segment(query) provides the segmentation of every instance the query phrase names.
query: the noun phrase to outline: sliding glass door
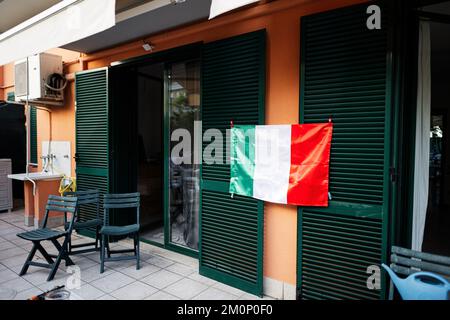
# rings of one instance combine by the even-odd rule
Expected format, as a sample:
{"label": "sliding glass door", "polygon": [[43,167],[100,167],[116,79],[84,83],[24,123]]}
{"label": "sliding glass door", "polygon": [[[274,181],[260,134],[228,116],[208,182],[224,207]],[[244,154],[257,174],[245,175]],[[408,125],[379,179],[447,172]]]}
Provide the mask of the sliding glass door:
{"label": "sliding glass door", "polygon": [[168,223],[168,243],[194,250],[198,250],[198,243],[200,175],[200,165],[194,162],[194,140],[194,131],[195,121],[200,121],[200,60],[192,60],[168,64],[167,71],[167,96],[169,143],[168,158],[168,205],[167,209],[168,219],[165,219]]}

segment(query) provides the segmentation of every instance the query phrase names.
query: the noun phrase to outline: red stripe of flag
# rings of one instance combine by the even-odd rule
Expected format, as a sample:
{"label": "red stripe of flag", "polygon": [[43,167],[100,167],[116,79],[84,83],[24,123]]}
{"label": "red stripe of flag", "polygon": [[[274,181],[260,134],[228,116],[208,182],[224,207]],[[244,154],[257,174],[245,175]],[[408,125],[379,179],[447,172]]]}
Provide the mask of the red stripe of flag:
{"label": "red stripe of flag", "polygon": [[308,124],[292,125],[291,132],[291,161],[288,192],[287,199],[288,204],[304,206],[328,206],[329,165],[331,143],[333,124],[330,122],[322,124]]}

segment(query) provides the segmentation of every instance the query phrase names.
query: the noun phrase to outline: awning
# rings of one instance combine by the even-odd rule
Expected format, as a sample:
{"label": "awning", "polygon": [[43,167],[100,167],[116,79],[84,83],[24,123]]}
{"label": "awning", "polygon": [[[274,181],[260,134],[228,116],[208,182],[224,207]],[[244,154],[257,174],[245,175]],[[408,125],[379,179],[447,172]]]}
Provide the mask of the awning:
{"label": "awning", "polygon": [[35,54],[76,41],[110,28],[115,25],[115,0],[64,0],[57,4],[0,35],[0,66],[26,57]]}
{"label": "awning", "polygon": [[219,15],[235,9],[252,3],[258,2],[260,0],[212,0],[209,19],[211,19]]}

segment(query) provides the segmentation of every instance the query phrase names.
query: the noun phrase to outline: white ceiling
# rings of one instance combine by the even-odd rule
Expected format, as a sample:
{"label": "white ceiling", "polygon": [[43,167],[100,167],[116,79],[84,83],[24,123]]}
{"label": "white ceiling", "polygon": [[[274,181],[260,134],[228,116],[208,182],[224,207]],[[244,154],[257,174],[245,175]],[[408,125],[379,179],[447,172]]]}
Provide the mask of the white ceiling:
{"label": "white ceiling", "polygon": [[[1,14],[0,23],[0,33],[4,32],[47,9],[63,0],[0,0],[0,10]],[[155,0],[116,0],[116,14],[120,13],[146,3],[150,2]]]}
{"label": "white ceiling", "polygon": [[0,10],[1,14],[0,23],[0,33],[2,33],[47,9],[61,1],[59,0],[0,0]]}
{"label": "white ceiling", "polygon": [[[144,38],[150,35],[166,30],[191,23],[201,20],[207,20],[211,4],[211,0],[187,0],[186,2],[178,4],[167,4],[157,8],[129,18],[120,21],[116,19],[116,26],[81,40],[63,46],[63,48],[86,53],[90,53],[135,40]],[[157,0],[156,3],[162,0]]]}
{"label": "white ceiling", "polygon": [[[171,3],[171,0],[116,0],[116,26],[92,36],[69,44],[62,47],[64,48],[80,52],[89,53],[111,47],[134,40],[159,32],[197,21],[202,20],[206,20],[209,14],[211,0],[187,0],[183,3],[175,4]],[[0,0],[0,10],[1,14],[0,23],[0,34],[12,28],[63,0]]]}

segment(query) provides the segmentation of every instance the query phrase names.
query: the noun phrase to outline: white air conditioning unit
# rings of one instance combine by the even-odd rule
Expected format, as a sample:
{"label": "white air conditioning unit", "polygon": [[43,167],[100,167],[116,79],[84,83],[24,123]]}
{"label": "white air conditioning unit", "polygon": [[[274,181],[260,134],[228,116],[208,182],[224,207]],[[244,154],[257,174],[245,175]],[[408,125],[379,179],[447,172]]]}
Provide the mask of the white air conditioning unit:
{"label": "white air conditioning unit", "polygon": [[65,85],[65,80],[62,74],[63,70],[62,60],[61,56],[45,53],[40,53],[15,62],[15,93],[16,101],[20,102],[24,102],[28,100],[30,104],[59,105],[63,105],[64,97],[64,90],[53,90],[50,88],[62,89]]}

